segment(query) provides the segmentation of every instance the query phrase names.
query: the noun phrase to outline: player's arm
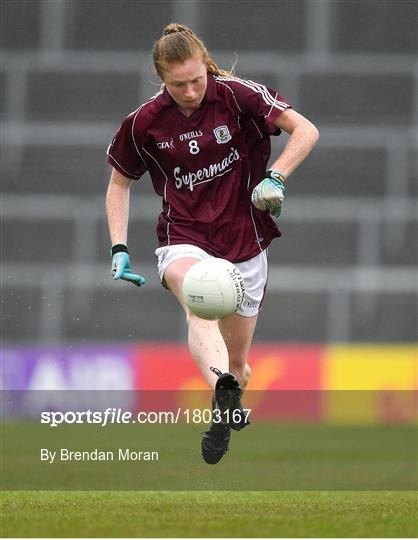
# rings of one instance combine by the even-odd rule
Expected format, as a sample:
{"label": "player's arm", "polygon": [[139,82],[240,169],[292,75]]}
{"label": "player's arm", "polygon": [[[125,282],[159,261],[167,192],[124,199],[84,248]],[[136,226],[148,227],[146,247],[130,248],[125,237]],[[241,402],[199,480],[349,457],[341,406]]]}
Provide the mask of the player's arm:
{"label": "player's arm", "polygon": [[106,206],[109,230],[112,246],[112,274],[115,280],[120,279],[129,281],[138,286],[142,285],[146,282],[143,277],[131,272],[129,255],[127,245],[127,241],[129,214],[129,201],[130,187],[132,180],[124,176],[114,168],[113,168],[106,196]]}
{"label": "player's arm", "polygon": [[290,136],[282,153],[274,163],[271,168],[279,172],[286,177],[290,175],[304,160],[309,154],[319,139],[319,131],[308,119],[292,109],[286,109],[272,122],[275,126],[288,133]]}
{"label": "player's arm", "polygon": [[319,131],[310,121],[292,109],[285,109],[273,122],[274,125],[282,130],[287,132],[290,136],[283,151],[273,164],[267,173],[267,177],[260,182],[253,190],[251,199],[254,206],[262,210],[268,210],[273,216],[278,217],[280,216],[282,204],[284,199],[284,194],[286,178],[300,165],[309,154],[319,139]]}
{"label": "player's arm", "polygon": [[108,223],[112,245],[121,244],[127,245],[127,238],[129,214],[129,199],[130,187],[132,180],[124,176],[114,168],[113,168],[107,191],[106,204]]}

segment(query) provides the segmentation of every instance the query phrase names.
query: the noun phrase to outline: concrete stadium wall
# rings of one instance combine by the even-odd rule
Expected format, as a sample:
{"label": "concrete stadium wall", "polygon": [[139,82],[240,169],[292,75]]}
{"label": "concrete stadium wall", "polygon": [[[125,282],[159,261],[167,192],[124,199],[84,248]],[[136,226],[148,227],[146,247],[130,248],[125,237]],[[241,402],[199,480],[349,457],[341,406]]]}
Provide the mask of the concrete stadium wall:
{"label": "concrete stadium wall", "polygon": [[[182,313],[173,298],[161,288],[155,274],[155,226],[160,204],[146,175],[134,189],[129,242],[134,268],[147,276],[148,284],[142,290],[132,290],[128,284],[113,283],[110,277],[109,244],[104,209],[104,195],[109,174],[104,152],[121,120],[159,87],[150,63],[150,48],[166,23],[176,20],[189,24],[201,35],[220,64],[229,68],[238,53],[237,73],[276,87],[295,107],[318,125],[322,138],[314,153],[290,179],[281,226],[284,236],[270,248],[271,268],[269,290],[255,338],[263,340],[334,342],[414,342],[417,338],[418,196],[417,123],[418,116],[417,31],[418,3],[412,0],[337,0],[185,1],[5,0],[1,3],[3,71],[1,77],[3,221],[2,225],[3,291],[2,331],[7,341],[32,343],[184,339],[186,331]],[[284,145],[284,136],[272,144],[276,155]]]}

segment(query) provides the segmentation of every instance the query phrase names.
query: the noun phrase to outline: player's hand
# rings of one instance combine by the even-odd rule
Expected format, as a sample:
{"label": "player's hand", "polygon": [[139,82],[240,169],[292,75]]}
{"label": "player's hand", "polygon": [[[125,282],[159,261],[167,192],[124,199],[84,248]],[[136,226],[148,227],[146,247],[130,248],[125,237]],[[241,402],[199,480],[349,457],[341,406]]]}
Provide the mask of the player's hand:
{"label": "player's hand", "polygon": [[137,274],[132,273],[131,271],[129,254],[126,252],[119,252],[114,254],[112,258],[112,275],[115,281],[120,279],[128,281],[139,287],[145,283],[145,279],[141,276]]}
{"label": "player's hand", "polygon": [[273,217],[280,217],[284,196],[285,184],[284,186],[285,177],[276,171],[271,169],[272,170],[267,171],[267,175],[253,190],[251,197],[251,201],[256,208],[269,211]]}

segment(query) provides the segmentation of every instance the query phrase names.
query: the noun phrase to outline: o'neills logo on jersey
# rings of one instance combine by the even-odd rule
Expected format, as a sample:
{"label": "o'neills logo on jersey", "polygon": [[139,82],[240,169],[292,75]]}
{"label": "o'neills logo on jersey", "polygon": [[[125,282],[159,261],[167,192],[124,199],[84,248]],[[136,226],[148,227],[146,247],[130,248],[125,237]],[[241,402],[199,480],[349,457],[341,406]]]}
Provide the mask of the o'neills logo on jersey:
{"label": "o'neills logo on jersey", "polygon": [[240,157],[238,150],[232,147],[230,153],[223,160],[217,163],[211,164],[207,167],[202,168],[196,171],[192,171],[182,174],[180,167],[175,167],[173,172],[175,180],[175,185],[178,190],[183,186],[188,186],[189,191],[193,191],[195,185],[206,182],[211,181],[215,178],[223,175],[232,170],[231,166],[234,161],[238,161]]}
{"label": "o'neills logo on jersey", "polygon": [[196,130],[198,131],[193,131],[185,133],[179,135],[179,139],[180,141],[189,140],[193,138],[201,137],[203,134],[202,130]]}

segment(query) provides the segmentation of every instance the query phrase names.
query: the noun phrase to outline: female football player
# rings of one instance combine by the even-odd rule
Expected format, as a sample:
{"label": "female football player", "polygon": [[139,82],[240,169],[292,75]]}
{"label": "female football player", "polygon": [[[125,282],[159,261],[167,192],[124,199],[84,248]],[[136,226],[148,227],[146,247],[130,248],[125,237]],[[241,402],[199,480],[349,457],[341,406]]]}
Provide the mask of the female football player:
{"label": "female football player", "polygon": [[[163,200],[157,231],[159,245],[155,253],[158,259],[158,271],[162,284],[175,295],[185,311],[188,327],[188,346],[193,357],[214,394],[213,407],[221,411],[202,438],[202,455],[207,463],[217,463],[228,449],[231,428],[238,431],[248,424],[246,416],[232,411],[242,411],[240,399],[251,373],[247,359],[267,281],[267,247],[280,233],[272,218],[280,215],[287,178],[309,154],[319,138],[318,130],[311,122],[291,108],[290,104],[275,91],[256,82],[236,77],[232,73],[220,69],[210,56],[203,42],[187,26],[170,23],[152,49],[155,69],[163,84],[161,90],[124,120],[108,150],[108,161],[113,168],[107,193],[107,211],[112,247],[112,271],[114,279],[128,280],[141,287],[145,279],[131,271],[127,242],[130,185],[148,171],[155,191]],[[185,305],[182,295],[182,284],[187,270],[198,261],[210,257],[228,259],[239,268],[245,283],[245,297],[238,312],[220,321],[208,321],[195,316]],[[271,151],[270,136],[280,134],[282,130],[290,135],[282,154],[268,167]]]}

